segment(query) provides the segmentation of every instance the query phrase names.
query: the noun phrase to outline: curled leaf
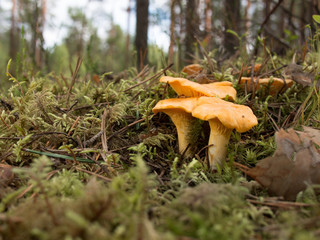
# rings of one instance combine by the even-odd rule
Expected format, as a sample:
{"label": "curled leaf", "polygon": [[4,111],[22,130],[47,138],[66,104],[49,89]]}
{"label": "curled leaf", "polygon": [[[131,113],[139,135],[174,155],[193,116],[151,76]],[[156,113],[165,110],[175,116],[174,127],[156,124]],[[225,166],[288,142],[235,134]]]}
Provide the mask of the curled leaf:
{"label": "curled leaf", "polygon": [[253,168],[245,172],[263,186],[267,188],[270,194],[274,195],[281,196],[288,200],[294,200],[299,192],[305,190],[309,185],[316,184],[320,184],[320,152],[318,148],[320,141],[320,131],[316,129],[305,127],[303,132],[296,131],[292,129],[286,131],[282,129],[275,135],[277,148],[273,156],[263,159]]}

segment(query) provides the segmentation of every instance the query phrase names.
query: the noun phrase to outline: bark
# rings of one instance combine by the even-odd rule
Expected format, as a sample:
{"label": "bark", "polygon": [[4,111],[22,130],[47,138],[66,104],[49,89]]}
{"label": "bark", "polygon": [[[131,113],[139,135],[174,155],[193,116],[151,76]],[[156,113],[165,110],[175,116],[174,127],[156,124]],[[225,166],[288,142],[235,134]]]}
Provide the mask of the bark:
{"label": "bark", "polygon": [[147,53],[148,45],[148,27],[149,19],[148,21],[149,14],[148,10],[149,6],[149,0],[136,0],[136,33],[135,44],[137,52],[137,67],[140,71],[143,67],[143,66],[147,64],[148,60],[148,51]]}
{"label": "bark", "polygon": [[306,6],[303,1],[302,3],[301,1],[300,6],[301,4],[300,11],[300,17],[299,21],[300,33],[300,43],[302,43],[306,41],[305,32],[305,24],[306,26],[304,18],[306,11]]}
{"label": "bark", "polygon": [[41,2],[40,0],[40,6],[38,1],[35,1],[34,16],[33,14],[34,17],[32,25],[33,34],[32,41],[32,50],[33,58],[35,66],[39,69],[43,66],[44,60],[44,45],[43,28],[45,23],[46,5],[46,0],[42,0]]}
{"label": "bark", "polygon": [[249,10],[251,6],[251,0],[247,0],[247,4],[246,4],[244,16],[245,20],[245,33],[247,34],[246,37],[246,45],[248,45],[250,41],[250,35],[249,37],[251,23],[250,21]]}
{"label": "bark", "polygon": [[227,52],[229,53],[233,53],[235,48],[239,43],[237,38],[231,34],[226,31],[230,29],[234,31],[239,35],[241,34],[240,31],[240,4],[240,0],[227,0],[229,1],[225,1],[225,12],[226,10],[224,21],[224,25],[225,29],[224,34],[224,46]]}
{"label": "bark", "polygon": [[168,64],[169,66],[172,62],[173,63],[174,50],[175,40],[175,17],[176,19],[175,12],[175,6],[176,0],[171,0],[170,13],[171,13],[170,20],[170,42],[168,54]]}
{"label": "bark", "polygon": [[[264,9],[264,18],[267,18],[269,14],[270,10],[270,6],[271,2],[270,0],[264,0],[264,6],[265,4]],[[268,29],[270,25],[270,24],[269,20],[268,23],[267,21],[265,25]]]}
{"label": "bark", "polygon": [[11,59],[15,59],[18,51],[18,39],[19,39],[17,35],[16,9],[16,0],[12,0],[12,4],[11,21],[10,38],[10,45],[9,54]]}
{"label": "bark", "polygon": [[129,66],[130,58],[129,60],[130,44],[130,24],[131,8],[131,0],[128,0],[127,17],[127,28],[126,45],[126,51],[125,55],[126,53],[125,60],[126,68],[130,67]]}
{"label": "bark", "polygon": [[37,65],[36,59],[37,51],[38,32],[38,28],[39,10],[38,1],[35,1],[34,11],[33,15],[32,28],[33,33],[32,34],[32,39],[31,44],[32,48],[32,55],[34,64]]}
{"label": "bark", "polygon": [[212,7],[211,0],[206,0],[205,4],[205,35],[206,33],[205,40],[206,44],[208,48],[211,48],[212,29]]}
{"label": "bark", "polygon": [[185,63],[187,64],[191,62],[192,62],[193,57],[195,50],[194,45],[195,41],[195,37],[198,35],[199,17],[197,13],[197,7],[196,0],[188,0],[186,5],[185,16],[185,25],[186,23],[185,32]]}
{"label": "bark", "polygon": [[212,19],[211,21],[212,13],[212,9],[211,2],[210,0],[206,0],[205,13],[205,29],[207,33],[210,33],[212,29]]}
{"label": "bark", "polygon": [[[264,21],[262,22],[258,31],[258,35],[262,35],[261,34],[264,30],[265,26],[267,26],[270,18],[271,16],[282,3],[285,0],[278,0],[278,1],[268,13],[265,17]],[[253,56],[257,56],[258,52],[258,44],[259,46],[258,38],[256,38],[255,47],[254,46],[254,51],[252,52]],[[270,30],[269,35],[271,32]],[[266,30],[268,30],[267,27]],[[267,34],[268,36],[268,31]]]}

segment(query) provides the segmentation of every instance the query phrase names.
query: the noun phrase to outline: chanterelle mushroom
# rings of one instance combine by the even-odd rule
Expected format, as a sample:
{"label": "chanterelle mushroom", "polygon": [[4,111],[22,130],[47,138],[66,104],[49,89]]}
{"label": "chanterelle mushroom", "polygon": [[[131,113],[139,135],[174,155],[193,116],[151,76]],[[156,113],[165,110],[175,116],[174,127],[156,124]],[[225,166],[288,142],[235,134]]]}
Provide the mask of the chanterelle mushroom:
{"label": "chanterelle mushroom", "polygon": [[258,123],[256,117],[250,108],[246,106],[236,104],[222,100],[218,98],[200,97],[198,100],[197,105],[192,112],[192,116],[204,120],[208,121],[211,129],[208,146],[209,163],[212,169],[216,169],[216,164],[221,164],[225,159],[227,151],[227,145],[229,141],[230,135],[233,129],[236,129],[239,133],[245,132],[249,130]]}
{"label": "chanterelle mushroom", "polygon": [[199,64],[192,64],[185,66],[182,70],[182,72],[186,73],[188,75],[199,74],[203,69],[203,67]]}
{"label": "chanterelle mushroom", "polygon": [[285,82],[283,79],[279,78],[271,77],[273,78],[259,78],[259,80],[256,79],[258,78],[253,78],[253,83],[251,84],[251,77],[242,77],[240,81],[240,84],[242,88],[247,88],[248,92],[252,92],[251,85],[254,90],[258,90],[262,87],[267,88],[269,87],[269,92],[267,92],[271,95],[275,95],[279,93],[279,92],[288,88],[292,86],[293,82],[291,79],[285,79]]}
{"label": "chanterelle mushroom", "polygon": [[159,112],[163,112],[167,114],[171,119],[175,125],[177,130],[178,137],[179,151],[181,154],[185,152],[185,155],[185,156],[190,157],[191,155],[190,147],[186,152],[185,151],[186,149],[190,143],[190,131],[194,122],[195,118],[192,117],[191,112],[195,107],[197,103],[197,98],[176,98],[174,99],[167,99],[159,101],[156,105],[152,110],[155,114]]}
{"label": "chanterelle mushroom", "polygon": [[232,83],[227,81],[211,83],[207,84],[200,84],[189,80],[184,78],[176,78],[168,76],[164,76],[160,78],[160,82],[169,83],[172,88],[176,91],[179,96],[194,97],[206,96],[211,97],[215,97],[224,98],[228,96],[229,100],[235,101],[236,97],[236,93],[237,94],[236,90],[232,87]]}

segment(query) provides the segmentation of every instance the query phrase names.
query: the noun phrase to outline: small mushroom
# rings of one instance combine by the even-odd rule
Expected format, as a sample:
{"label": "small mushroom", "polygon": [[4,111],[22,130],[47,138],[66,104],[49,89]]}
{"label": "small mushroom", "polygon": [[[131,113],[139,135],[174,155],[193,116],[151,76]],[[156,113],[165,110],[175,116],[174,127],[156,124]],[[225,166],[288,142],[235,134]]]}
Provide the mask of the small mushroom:
{"label": "small mushroom", "polygon": [[[253,89],[258,90],[262,88],[262,87],[268,89],[269,87],[269,91],[268,93],[273,96],[286,89],[292,86],[293,82],[291,79],[286,79],[284,80],[280,78],[271,77],[269,78],[259,78],[257,81],[257,78],[253,78],[253,83],[251,84],[251,77],[242,77],[240,81],[240,84],[243,89],[246,88],[248,92],[252,92]],[[251,85],[252,87],[252,89],[251,90]]]}
{"label": "small mushroom", "polygon": [[211,129],[208,146],[209,144],[208,151],[209,163],[212,170],[216,169],[216,165],[222,163],[225,159],[227,152],[227,147],[232,130],[235,129],[240,133],[245,132],[249,130],[258,123],[256,117],[250,108],[246,106],[236,104],[222,100],[218,98],[200,97],[198,100],[197,106],[192,110],[192,116],[204,120],[209,121],[210,129]]}
{"label": "small mushroom", "polygon": [[185,66],[182,70],[182,72],[186,73],[189,77],[189,78],[193,78],[196,82],[202,84],[206,84],[210,82],[210,79],[207,77],[206,72],[203,67],[199,64],[192,64]]}
{"label": "small mushroom", "polygon": [[224,98],[228,97],[228,99],[234,101],[236,98],[236,94],[237,94],[236,90],[232,87],[232,83],[227,81],[211,83],[207,84],[200,84],[189,80],[184,78],[177,78],[166,76],[160,77],[160,82],[169,83],[172,88],[174,89],[179,96],[192,97],[199,97],[204,96],[213,97]]}
{"label": "small mushroom", "polygon": [[195,107],[197,103],[197,98],[177,98],[173,99],[167,99],[159,101],[156,105],[152,110],[155,114],[159,112],[163,112],[167,114],[175,125],[177,130],[178,137],[179,151],[181,154],[184,153],[186,157],[190,157],[192,153],[190,149],[186,150],[190,143],[191,143],[190,132],[194,123],[195,119],[191,114],[192,111]]}
{"label": "small mushroom", "polygon": [[[254,70],[254,74],[255,73],[259,72],[262,66],[262,64],[255,64],[254,67],[253,72]],[[246,67],[247,71],[247,74],[250,74],[251,72],[252,67],[250,65],[247,69]]]}
{"label": "small mushroom", "polygon": [[199,64],[192,64],[185,66],[182,70],[182,72],[186,73],[188,75],[199,74],[203,69],[203,67]]}

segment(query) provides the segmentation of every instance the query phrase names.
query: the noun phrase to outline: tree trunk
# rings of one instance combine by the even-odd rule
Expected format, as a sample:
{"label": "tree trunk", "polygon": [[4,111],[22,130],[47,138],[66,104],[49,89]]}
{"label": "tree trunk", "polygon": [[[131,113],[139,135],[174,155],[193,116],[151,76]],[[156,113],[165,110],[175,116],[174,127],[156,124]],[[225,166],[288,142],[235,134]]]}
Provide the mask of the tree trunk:
{"label": "tree trunk", "polygon": [[39,1],[41,2],[35,1],[34,14],[33,16],[34,18],[32,25],[33,34],[32,39],[32,53],[35,66],[39,69],[43,66],[44,54],[44,44],[43,29],[45,20],[46,8],[46,0]]}
{"label": "tree trunk", "polygon": [[186,26],[185,31],[185,63],[187,64],[191,62],[192,62],[193,57],[195,50],[194,46],[195,40],[195,38],[198,34],[199,18],[197,12],[197,5],[196,0],[188,0],[186,5],[185,18],[185,22]]}
{"label": "tree trunk", "polygon": [[305,24],[306,26],[305,22],[304,17],[306,13],[306,6],[303,0],[302,2],[301,0],[300,5],[300,14],[299,12],[300,16],[299,24],[300,32],[300,44],[302,44],[306,41],[305,32]]}
{"label": "tree trunk", "polygon": [[148,10],[149,4],[149,0],[136,0],[136,35],[135,42],[137,53],[137,67],[140,71],[143,67],[143,65],[147,64],[148,60],[147,52],[148,44],[148,18],[149,14]]}
{"label": "tree trunk", "polygon": [[11,21],[10,38],[10,45],[9,54],[10,58],[14,60],[16,57],[18,50],[18,41],[19,37],[17,35],[16,15],[16,0],[12,0],[12,4]]}
{"label": "tree trunk", "polygon": [[211,0],[206,0],[205,3],[205,39],[206,47],[211,48],[212,29],[212,7]]}
{"label": "tree trunk", "polygon": [[127,27],[126,44],[125,60],[126,68],[130,67],[129,66],[130,60],[129,56],[130,50],[130,24],[131,8],[131,0],[128,0],[127,17]]}
{"label": "tree trunk", "polygon": [[237,38],[231,34],[227,32],[228,28],[236,32],[240,35],[240,5],[240,0],[227,0],[229,1],[225,1],[225,10],[226,12],[224,20],[225,29],[224,34],[224,46],[227,52],[229,53],[233,53],[235,48],[239,43]]}
{"label": "tree trunk", "polygon": [[248,34],[250,34],[251,21],[250,20],[249,12],[251,5],[251,0],[247,0],[247,4],[246,4],[244,16],[245,24],[245,28],[244,32],[246,33],[246,44],[247,46],[250,42],[250,37],[252,37]]}
{"label": "tree trunk", "polygon": [[[264,0],[264,18],[267,18],[269,14],[270,10],[271,1],[269,0]],[[269,29],[270,23],[270,21],[268,21],[267,23],[266,21],[265,27]]]}
{"label": "tree trunk", "polygon": [[173,62],[174,53],[175,37],[175,4],[176,0],[171,0],[170,13],[171,13],[170,20],[170,42],[168,54],[168,64],[174,63]]}

